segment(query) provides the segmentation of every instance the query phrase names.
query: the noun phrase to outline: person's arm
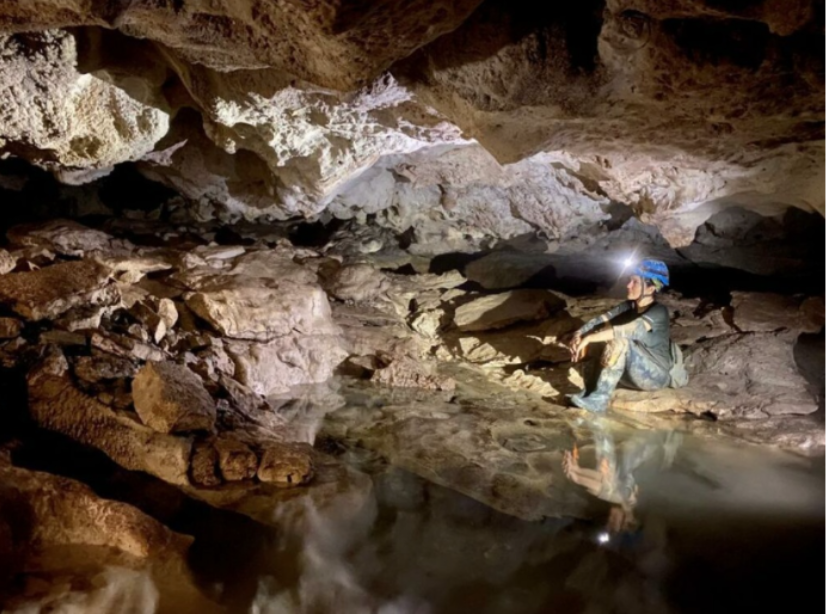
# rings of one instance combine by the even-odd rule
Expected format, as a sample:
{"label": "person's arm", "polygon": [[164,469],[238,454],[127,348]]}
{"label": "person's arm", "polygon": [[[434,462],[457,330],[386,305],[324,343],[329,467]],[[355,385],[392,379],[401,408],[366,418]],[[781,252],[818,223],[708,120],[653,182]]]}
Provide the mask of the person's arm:
{"label": "person's arm", "polygon": [[605,313],[590,320],[578,329],[577,333],[580,337],[584,337],[590,333],[596,328],[601,325],[608,323],[620,314],[624,313],[632,308],[632,302],[627,300],[620,303]]}
{"label": "person's arm", "polygon": [[[592,343],[606,342],[618,338],[622,338],[639,339],[653,328],[651,324],[646,318],[638,317],[630,322],[620,325],[610,326],[597,332],[589,333],[584,336],[576,335],[573,344],[572,354],[575,361],[579,360],[588,345]],[[615,317],[631,308],[631,303],[628,303],[628,307],[611,316]],[[613,310],[606,313],[612,313]]]}

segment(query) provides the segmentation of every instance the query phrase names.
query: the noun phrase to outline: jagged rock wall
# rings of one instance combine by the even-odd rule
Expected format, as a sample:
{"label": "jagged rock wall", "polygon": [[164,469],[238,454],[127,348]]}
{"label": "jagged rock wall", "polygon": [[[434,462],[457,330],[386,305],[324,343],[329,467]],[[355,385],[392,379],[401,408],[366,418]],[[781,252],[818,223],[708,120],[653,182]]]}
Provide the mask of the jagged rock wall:
{"label": "jagged rock wall", "polygon": [[398,232],[414,227],[422,250],[450,250],[491,237],[506,238],[530,231],[561,239],[599,221],[608,202],[628,205],[642,221],[655,225],[673,246],[690,244],[696,228],[715,213],[734,205],[771,215],[791,206],[824,212],[823,32],[816,9],[807,2],[716,5],[700,2],[591,1],[540,15],[534,8],[501,1],[408,4],[331,2],[298,8],[286,2],[202,6],[202,2],[105,4],[41,1],[30,3],[0,2],[2,41],[0,107],[7,119],[0,129],[0,150],[48,169],[66,184],[90,181],[122,162],[138,162],[143,173],[180,191],[198,217],[232,220],[381,216],[379,222]]}
{"label": "jagged rock wall", "polygon": [[512,162],[543,151],[613,200],[631,205],[642,220],[657,225],[672,245],[685,245],[692,241],[694,229],[712,214],[733,203],[765,211],[791,206],[824,211],[823,80],[823,33],[808,3],[747,5],[733,12],[692,2],[666,4],[638,2],[587,3],[541,17],[527,7],[515,8],[507,2],[487,2],[454,32],[425,47],[401,65],[399,72],[422,100],[440,110],[503,162]]}

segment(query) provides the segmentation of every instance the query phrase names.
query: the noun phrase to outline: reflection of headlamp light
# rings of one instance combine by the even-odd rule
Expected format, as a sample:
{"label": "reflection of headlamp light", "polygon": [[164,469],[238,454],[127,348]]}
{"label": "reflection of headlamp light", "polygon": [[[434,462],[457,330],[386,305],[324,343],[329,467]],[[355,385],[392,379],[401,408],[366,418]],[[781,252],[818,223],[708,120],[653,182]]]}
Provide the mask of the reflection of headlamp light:
{"label": "reflection of headlamp light", "polygon": [[598,543],[601,544],[607,544],[610,540],[610,534],[606,531],[605,531],[598,533],[598,534],[596,538]]}

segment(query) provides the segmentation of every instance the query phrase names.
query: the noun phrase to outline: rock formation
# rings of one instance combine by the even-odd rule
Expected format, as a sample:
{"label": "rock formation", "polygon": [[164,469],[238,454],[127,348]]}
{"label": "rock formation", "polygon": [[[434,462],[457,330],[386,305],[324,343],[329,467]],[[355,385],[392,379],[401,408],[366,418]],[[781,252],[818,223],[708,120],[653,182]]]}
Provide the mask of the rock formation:
{"label": "rock formation", "polygon": [[[37,552],[109,551],[80,590],[70,580],[61,594],[12,590],[14,611],[125,599],[153,609],[178,577],[186,601],[207,612],[215,605],[191,585],[184,558],[191,540],[164,527],[171,515],[136,497],[160,520],[101,494],[122,479],[143,481],[168,497],[285,533],[375,519],[373,488],[394,489],[348,463],[354,454],[368,473],[383,463],[520,519],[595,518],[612,505],[628,505],[631,492],[572,487],[583,426],[634,440],[635,429],[678,430],[700,440],[771,445],[806,456],[824,455],[824,44],[823,7],[804,0],[749,2],[613,0],[547,8],[498,0],[266,2],[0,0],[0,394],[8,403],[0,418],[0,599],[13,573],[30,573]],[[672,269],[673,287],[660,295],[690,374],[689,386],[650,393],[619,390],[607,418],[597,425],[563,403],[584,381],[564,342],[567,334],[616,303],[631,258],[661,257]],[[19,450],[42,436],[90,451],[119,478],[95,482],[97,470],[46,460],[34,471]],[[97,592],[96,581],[133,587],[125,597]],[[602,476],[618,479],[618,467],[598,466]]]}

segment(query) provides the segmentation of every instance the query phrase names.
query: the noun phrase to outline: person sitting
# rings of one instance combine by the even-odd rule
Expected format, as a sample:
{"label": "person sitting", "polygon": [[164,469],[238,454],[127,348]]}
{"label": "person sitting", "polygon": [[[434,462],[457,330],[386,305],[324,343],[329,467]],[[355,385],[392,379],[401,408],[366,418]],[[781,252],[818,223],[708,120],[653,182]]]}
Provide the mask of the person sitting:
{"label": "person sitting", "polygon": [[591,356],[585,371],[585,389],[567,397],[572,405],[593,412],[605,412],[615,389],[622,380],[625,385],[638,390],[653,391],[670,386],[670,371],[673,362],[670,348],[669,311],[665,306],[656,302],[655,294],[669,284],[669,272],[666,264],[658,260],[644,259],[634,270],[627,284],[627,299],[604,314],[589,321],[571,335],[568,345],[574,362],[581,361],[592,344],[604,342],[605,346],[599,358]]}

